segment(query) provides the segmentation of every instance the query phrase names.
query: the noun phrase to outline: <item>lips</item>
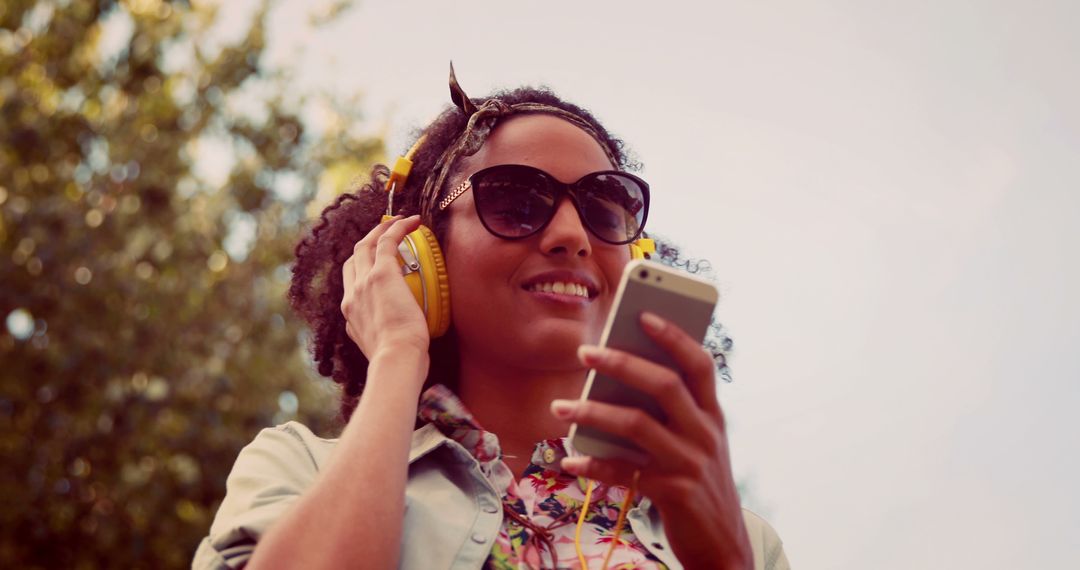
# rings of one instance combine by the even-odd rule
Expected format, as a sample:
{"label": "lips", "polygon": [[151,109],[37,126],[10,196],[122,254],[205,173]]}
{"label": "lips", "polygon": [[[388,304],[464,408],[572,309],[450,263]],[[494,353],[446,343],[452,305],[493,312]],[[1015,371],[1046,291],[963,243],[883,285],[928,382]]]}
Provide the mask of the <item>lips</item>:
{"label": "lips", "polygon": [[568,296],[572,298],[587,299],[593,298],[599,293],[599,288],[591,277],[583,273],[570,271],[553,271],[539,274],[528,279],[522,284],[522,288],[529,292]]}

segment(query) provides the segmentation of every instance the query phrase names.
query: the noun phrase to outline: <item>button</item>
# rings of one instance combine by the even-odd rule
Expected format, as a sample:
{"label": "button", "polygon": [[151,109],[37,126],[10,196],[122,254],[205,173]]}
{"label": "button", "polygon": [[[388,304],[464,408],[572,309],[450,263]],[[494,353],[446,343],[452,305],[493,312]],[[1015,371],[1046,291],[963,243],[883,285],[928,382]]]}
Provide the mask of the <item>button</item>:
{"label": "button", "polygon": [[498,512],[498,508],[492,505],[488,505],[483,508],[483,512],[490,514],[494,514]]}
{"label": "button", "polygon": [[482,544],[486,542],[486,537],[480,533],[476,533],[472,535],[471,539],[475,542],[479,544]]}
{"label": "button", "polygon": [[662,550],[665,548],[664,547],[661,543],[657,542],[652,542],[652,547],[658,550]]}
{"label": "button", "polygon": [[556,458],[556,453],[554,449],[549,447],[543,453],[543,459],[546,463],[551,464],[555,462]]}

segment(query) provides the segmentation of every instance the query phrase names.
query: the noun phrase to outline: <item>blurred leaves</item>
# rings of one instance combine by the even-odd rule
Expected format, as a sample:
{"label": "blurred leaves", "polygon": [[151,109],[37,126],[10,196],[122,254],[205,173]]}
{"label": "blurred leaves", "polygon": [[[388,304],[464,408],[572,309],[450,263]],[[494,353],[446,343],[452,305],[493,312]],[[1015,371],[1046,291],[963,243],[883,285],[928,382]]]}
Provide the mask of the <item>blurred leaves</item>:
{"label": "blurred leaves", "polygon": [[[224,482],[238,451],[262,428],[296,417],[322,432],[331,428],[334,394],[327,381],[313,382],[300,327],[287,308],[288,265],[311,198],[340,190],[344,174],[382,154],[382,143],[341,128],[316,133],[305,127],[298,110],[311,101],[290,85],[288,71],[262,67],[267,4],[258,7],[238,41],[224,44],[212,37],[218,6],[204,2],[15,0],[0,4],[0,314],[0,417],[1,567],[186,567],[224,492]],[[354,105],[336,105],[341,125],[360,122]],[[331,20],[347,3],[335,2],[312,18],[321,24]]]}

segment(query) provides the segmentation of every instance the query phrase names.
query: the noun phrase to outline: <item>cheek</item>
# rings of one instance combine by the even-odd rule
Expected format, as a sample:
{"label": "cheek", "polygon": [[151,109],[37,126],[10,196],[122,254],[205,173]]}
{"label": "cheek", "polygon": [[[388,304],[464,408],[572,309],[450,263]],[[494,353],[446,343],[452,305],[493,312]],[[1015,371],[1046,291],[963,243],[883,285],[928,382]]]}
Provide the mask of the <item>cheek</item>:
{"label": "cheek", "polygon": [[601,311],[606,323],[606,316],[614,301],[615,293],[618,287],[624,268],[631,258],[628,246],[611,246],[606,244],[602,250],[594,249],[597,254],[597,263],[605,281],[605,295],[601,302]]}
{"label": "cheek", "polygon": [[464,311],[475,312],[482,303],[483,299],[495,293],[505,282],[507,269],[505,261],[507,256],[495,254],[498,244],[491,242],[494,238],[481,228],[481,233],[466,231],[471,228],[452,228],[448,232],[447,247],[444,251],[450,290],[452,312]]}
{"label": "cheek", "polygon": [[607,245],[602,251],[598,251],[598,261],[610,288],[613,294],[618,285],[625,267],[631,259],[630,251],[628,246],[615,246]]}

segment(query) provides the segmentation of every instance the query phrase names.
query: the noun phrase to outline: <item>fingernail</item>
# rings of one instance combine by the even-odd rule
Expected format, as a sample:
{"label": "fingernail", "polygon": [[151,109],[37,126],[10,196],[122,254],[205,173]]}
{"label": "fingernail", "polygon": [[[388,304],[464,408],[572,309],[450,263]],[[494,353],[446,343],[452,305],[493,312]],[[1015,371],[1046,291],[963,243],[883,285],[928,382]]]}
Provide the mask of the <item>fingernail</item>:
{"label": "fingernail", "polygon": [[588,460],[587,457],[566,457],[561,460],[560,466],[563,470],[575,475],[581,472]]}
{"label": "fingernail", "polygon": [[578,356],[580,361],[587,365],[592,365],[602,362],[606,356],[606,351],[599,347],[591,345],[580,345],[578,351]]}
{"label": "fingernail", "polygon": [[551,402],[550,408],[553,415],[561,419],[567,419],[572,416],[578,405],[577,401],[573,400],[556,399]]}
{"label": "fingernail", "polygon": [[644,310],[641,315],[640,319],[643,326],[651,332],[657,333],[663,330],[666,324],[666,322],[661,318],[653,313]]}

